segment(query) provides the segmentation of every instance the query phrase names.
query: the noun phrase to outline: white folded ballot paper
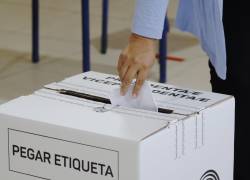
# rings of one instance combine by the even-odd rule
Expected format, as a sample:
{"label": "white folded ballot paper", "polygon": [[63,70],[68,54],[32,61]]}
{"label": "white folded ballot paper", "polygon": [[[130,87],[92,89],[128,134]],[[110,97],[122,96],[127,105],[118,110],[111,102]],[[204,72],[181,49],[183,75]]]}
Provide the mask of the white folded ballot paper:
{"label": "white folded ballot paper", "polygon": [[142,87],[140,92],[136,98],[132,96],[132,92],[135,85],[134,83],[129,87],[128,91],[125,96],[121,96],[120,93],[120,88],[118,87],[111,92],[109,96],[110,100],[112,105],[117,106],[121,106],[133,108],[142,109],[153,111],[158,111],[158,109],[155,102],[153,97],[151,88],[149,83],[147,82],[145,82]]}
{"label": "white folded ballot paper", "polygon": [[120,82],[118,76],[93,72],[87,72],[66,79],[60,82],[50,84],[30,95],[20,97],[0,106],[0,179],[17,180],[33,180],[37,179],[54,180],[66,180],[70,179],[79,180],[150,180],[154,179],[161,180],[181,180],[185,179],[194,180],[233,180],[234,110],[234,98],[230,96],[188,89],[160,83],[148,82],[151,87],[152,95],[159,112],[137,108],[126,107],[121,104],[117,105],[111,104],[110,95],[119,88]]}

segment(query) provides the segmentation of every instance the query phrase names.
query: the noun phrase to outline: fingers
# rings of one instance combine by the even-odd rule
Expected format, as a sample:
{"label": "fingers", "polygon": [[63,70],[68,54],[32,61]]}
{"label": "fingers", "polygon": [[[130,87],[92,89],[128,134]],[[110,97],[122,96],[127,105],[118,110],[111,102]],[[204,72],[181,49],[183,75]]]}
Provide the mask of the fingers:
{"label": "fingers", "polygon": [[141,88],[143,85],[147,77],[147,71],[143,70],[139,71],[139,72],[137,77],[135,86],[133,90],[133,93],[132,93],[134,97],[138,96],[139,92],[141,89]]}
{"label": "fingers", "polygon": [[151,67],[153,66],[155,58],[155,40],[148,38],[147,38],[140,36],[135,36],[133,33],[130,37],[129,42],[126,48],[124,49],[119,57],[117,68],[121,82],[121,95],[125,95],[133,79],[136,78],[136,84],[133,90],[133,96],[137,96],[149,72]]}
{"label": "fingers", "polygon": [[124,79],[126,75],[129,70],[129,66],[128,65],[124,65],[121,69],[119,73],[119,75],[121,83],[123,83]]}
{"label": "fingers", "polygon": [[129,67],[126,73],[123,77],[120,91],[121,95],[125,95],[127,92],[130,85],[132,81],[136,76],[139,69],[138,68],[136,65],[132,65],[134,66],[129,66]]}
{"label": "fingers", "polygon": [[144,82],[147,77],[147,72],[148,70],[144,68],[140,68],[137,64],[133,63],[131,65],[132,60],[127,58],[126,55],[121,54],[119,57],[119,59],[117,67],[117,71],[118,71],[121,82],[120,94],[123,96],[127,93],[129,87],[133,79],[136,78],[136,83],[132,94],[134,97],[138,96],[138,94]]}
{"label": "fingers", "polygon": [[127,59],[125,55],[121,54],[119,57],[117,68],[118,73],[121,81],[122,81],[124,76],[126,73],[128,69],[129,64],[127,63],[126,62]]}

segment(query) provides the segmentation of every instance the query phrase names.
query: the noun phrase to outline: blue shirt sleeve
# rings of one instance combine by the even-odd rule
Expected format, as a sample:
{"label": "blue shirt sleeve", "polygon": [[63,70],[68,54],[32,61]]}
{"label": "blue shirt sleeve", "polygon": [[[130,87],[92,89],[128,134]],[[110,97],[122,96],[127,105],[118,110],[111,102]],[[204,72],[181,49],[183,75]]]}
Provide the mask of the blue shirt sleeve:
{"label": "blue shirt sleeve", "polygon": [[[219,77],[226,80],[226,73],[227,69],[226,64],[226,49],[225,42],[224,29],[222,19],[223,0],[180,0],[177,14],[176,23],[177,26],[180,30],[189,32],[197,36],[201,43],[202,48],[208,55],[212,64],[213,64]],[[139,35],[151,38],[157,39],[161,39],[162,35],[167,6],[168,6],[169,0],[136,0],[136,8],[132,28],[132,32]]]}
{"label": "blue shirt sleeve", "polygon": [[200,41],[202,47],[209,57],[211,62],[215,69],[218,75],[222,79],[226,79],[226,73],[227,69],[226,62],[226,51],[224,29],[222,19],[222,10],[223,0],[180,0],[176,20],[176,25],[180,30],[189,32],[195,35]]}
{"label": "blue shirt sleeve", "polygon": [[136,2],[135,13],[132,28],[132,32],[139,35],[150,38],[157,39],[161,39],[163,30],[164,22],[166,14],[166,10],[168,5],[169,0],[137,0]]}

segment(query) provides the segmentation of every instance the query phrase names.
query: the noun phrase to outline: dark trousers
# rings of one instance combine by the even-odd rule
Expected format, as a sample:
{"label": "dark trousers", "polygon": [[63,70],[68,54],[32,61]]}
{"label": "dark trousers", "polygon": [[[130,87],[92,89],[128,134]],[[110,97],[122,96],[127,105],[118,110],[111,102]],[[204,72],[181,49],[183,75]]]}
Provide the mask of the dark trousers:
{"label": "dark trousers", "polygon": [[248,7],[244,1],[225,0],[223,10],[223,20],[226,40],[227,60],[227,65],[228,71],[226,80],[221,80],[216,74],[214,69],[210,63],[211,80],[212,88],[214,92],[233,95],[236,101],[235,130],[235,152],[234,175],[234,180],[250,180],[250,164],[249,166],[250,158],[250,112],[250,44],[250,25],[249,27],[250,19],[250,12]]}
{"label": "dark trousers", "polygon": [[[249,107],[250,107],[249,95],[250,91],[243,87],[240,83],[240,79],[236,80],[228,79],[224,81],[219,78],[216,74],[214,69],[210,63],[211,80],[212,88],[213,92],[228,94],[235,96],[236,102],[235,128],[235,151],[234,174],[234,180],[249,180],[250,176],[250,164],[249,166],[250,158],[250,153],[249,149],[250,143],[250,115]],[[249,77],[249,72],[248,75]]]}
{"label": "dark trousers", "polygon": [[[249,9],[236,7],[238,3],[233,3],[236,1],[229,0],[225,0],[224,3],[223,21],[224,25],[226,41],[227,57],[227,65],[228,71],[226,80],[221,80],[216,74],[214,69],[210,63],[210,67],[212,90],[215,92],[233,95],[236,100],[235,130],[235,153],[234,176],[234,180],[250,180],[250,152],[249,148],[250,144],[250,86],[250,30],[248,24],[250,20],[249,16],[246,15],[249,14]],[[240,9],[241,11],[236,11],[236,9]]]}

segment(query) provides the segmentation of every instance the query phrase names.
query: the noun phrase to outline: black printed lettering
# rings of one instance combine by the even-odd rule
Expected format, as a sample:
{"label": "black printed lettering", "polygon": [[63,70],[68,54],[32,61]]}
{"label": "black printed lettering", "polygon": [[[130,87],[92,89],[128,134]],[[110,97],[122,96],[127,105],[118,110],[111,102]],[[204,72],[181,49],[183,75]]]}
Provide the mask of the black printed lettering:
{"label": "black printed lettering", "polygon": [[27,151],[28,159],[32,160],[36,159],[35,158],[34,150],[30,148],[28,148]]}
{"label": "black printed lettering", "polygon": [[66,162],[68,158],[67,156],[62,155],[59,157],[62,157],[63,161],[63,166],[66,167],[67,162]]}
{"label": "black printed lettering", "polygon": [[50,153],[46,152],[44,152],[44,162],[50,164],[51,164],[51,157]]}
{"label": "black printed lettering", "polygon": [[26,153],[26,147],[22,147],[21,145],[20,150],[20,156],[23,158],[27,158]]}
{"label": "black printed lettering", "polygon": [[170,93],[169,96],[172,96],[177,97],[181,94],[174,93]]}
{"label": "black printed lettering", "polygon": [[100,166],[101,170],[101,175],[103,175],[103,170],[105,166],[105,164],[100,164],[99,162],[98,166]]}
{"label": "black printed lettering", "polygon": [[159,85],[154,84],[150,84],[152,88],[156,88],[155,89],[159,88]]}
{"label": "black printed lettering", "polygon": [[108,175],[112,177],[113,178],[114,177],[113,174],[112,170],[110,166],[108,166],[106,171],[105,176],[109,176]]}
{"label": "black printed lettering", "polygon": [[114,77],[109,76],[109,77],[104,78],[107,79],[116,81],[120,81],[121,80],[117,77],[118,78]]}
{"label": "black printed lettering", "polygon": [[82,170],[85,172],[89,172],[90,168],[90,164],[89,161],[86,162],[82,160]]}
{"label": "black printed lettering", "polygon": [[97,174],[98,173],[97,170],[97,163],[93,162],[91,162],[91,173]]}
{"label": "black printed lettering", "polygon": [[199,98],[199,101],[203,102],[207,102],[211,100],[210,99],[204,98]]}
{"label": "black printed lettering", "polygon": [[13,156],[16,156],[14,155],[20,151],[19,146],[15,145],[12,145],[12,148]]}
{"label": "black printed lettering", "polygon": [[60,155],[56,154],[55,154],[54,158],[55,156],[55,165],[60,166],[61,166],[60,161]]}
{"label": "black printed lettering", "polygon": [[174,88],[168,87],[163,87],[160,89],[168,91]]}
{"label": "black printed lettering", "polygon": [[38,160],[42,162],[43,162],[42,155],[41,157],[41,152],[39,151],[37,151],[35,159],[37,161]]}

